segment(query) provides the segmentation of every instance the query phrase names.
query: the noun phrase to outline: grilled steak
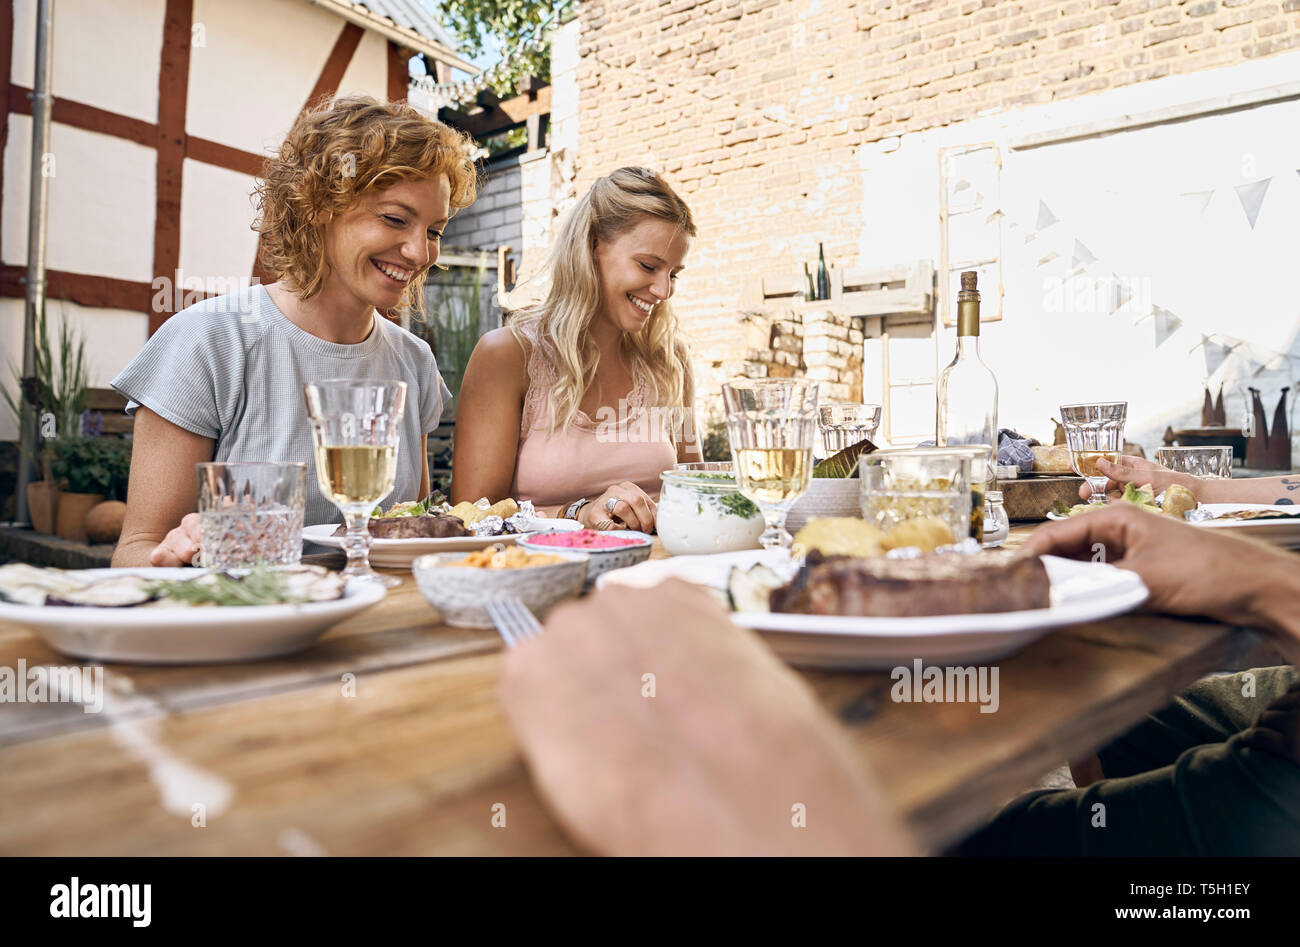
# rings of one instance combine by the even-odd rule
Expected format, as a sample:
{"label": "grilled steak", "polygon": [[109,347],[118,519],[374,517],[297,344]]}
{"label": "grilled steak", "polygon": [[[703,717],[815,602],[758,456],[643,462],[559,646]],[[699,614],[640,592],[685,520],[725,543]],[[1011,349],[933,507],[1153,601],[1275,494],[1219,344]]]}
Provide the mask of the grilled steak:
{"label": "grilled steak", "polygon": [[900,560],[877,558],[824,557],[814,550],[792,583],[771,593],[772,612],[869,617],[907,617],[1012,611],[1049,607],[1050,584],[1045,568],[1038,556],[1006,552],[985,552],[974,555],[946,555]]}
{"label": "grilled steak", "polygon": [[[372,517],[369,522],[369,530],[371,537],[379,539],[442,538],[466,536],[471,534],[460,518],[441,514],[428,514],[424,515],[382,518]],[[342,536],[346,534],[346,525],[340,525],[333,535]]]}

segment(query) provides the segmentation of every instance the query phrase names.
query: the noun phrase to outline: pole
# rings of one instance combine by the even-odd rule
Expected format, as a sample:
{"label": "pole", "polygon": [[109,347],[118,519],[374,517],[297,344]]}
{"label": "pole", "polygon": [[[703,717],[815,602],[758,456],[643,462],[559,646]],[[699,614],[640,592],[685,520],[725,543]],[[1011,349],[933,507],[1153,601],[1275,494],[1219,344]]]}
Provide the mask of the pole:
{"label": "pole", "polygon": [[[43,315],[46,295],[46,249],[48,194],[48,178],[45,172],[45,159],[49,152],[52,99],[51,89],[53,25],[53,0],[38,0],[36,30],[35,67],[32,97],[32,124],[25,316],[23,346],[23,396],[34,395],[35,349],[37,320]],[[24,417],[20,418],[21,446],[16,492],[16,518],[19,523],[30,522],[26,487],[34,478],[33,458],[36,450],[38,429],[37,406],[26,396],[21,401]]]}

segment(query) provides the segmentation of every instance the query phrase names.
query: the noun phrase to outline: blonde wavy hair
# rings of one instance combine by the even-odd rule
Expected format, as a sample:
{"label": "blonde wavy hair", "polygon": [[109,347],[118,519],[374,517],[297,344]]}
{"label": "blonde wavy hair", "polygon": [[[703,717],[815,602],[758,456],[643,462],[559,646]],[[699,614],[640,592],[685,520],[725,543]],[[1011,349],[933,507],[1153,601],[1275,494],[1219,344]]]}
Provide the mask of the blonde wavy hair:
{"label": "blonde wavy hair", "polygon": [[[309,299],[322,289],[331,272],[325,257],[325,230],[330,221],[353,205],[366,191],[405,180],[424,180],[445,173],[451,186],[450,205],[453,211],[469,206],[475,199],[478,184],[473,141],[467,135],[428,118],[404,102],[385,103],[363,94],[329,100],[300,115],[276,155],[268,159],[256,189],[257,217],[251,227],[260,234],[259,258],[263,266],[301,299]],[[426,271],[417,273],[407,284],[398,308],[421,314]]]}
{"label": "blonde wavy hair", "polygon": [[[549,428],[551,435],[568,426],[575,416],[587,387],[583,379],[593,377],[598,359],[597,349],[587,330],[599,310],[602,293],[595,254],[596,240],[610,241],[650,217],[676,223],[688,237],[696,236],[696,228],[688,206],[659,175],[648,169],[625,166],[597,180],[571,210],[562,225],[546,267],[551,282],[545,299],[539,305],[516,312],[508,326],[523,346],[539,345],[558,378],[548,394]],[[655,306],[654,312],[637,333],[624,333],[619,345],[634,370],[640,369],[653,383],[654,404],[681,408],[692,393],[688,352],[678,333],[678,321],[667,299]]]}

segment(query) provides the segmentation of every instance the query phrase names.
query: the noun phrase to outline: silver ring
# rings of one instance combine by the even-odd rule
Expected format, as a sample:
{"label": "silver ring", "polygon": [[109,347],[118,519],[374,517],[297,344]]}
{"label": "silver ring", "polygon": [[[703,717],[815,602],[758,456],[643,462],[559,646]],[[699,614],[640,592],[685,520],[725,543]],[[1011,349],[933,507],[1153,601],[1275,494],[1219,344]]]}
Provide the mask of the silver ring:
{"label": "silver ring", "polygon": [[606,512],[613,514],[615,506],[619,502],[617,498],[612,497],[607,499],[604,505]]}

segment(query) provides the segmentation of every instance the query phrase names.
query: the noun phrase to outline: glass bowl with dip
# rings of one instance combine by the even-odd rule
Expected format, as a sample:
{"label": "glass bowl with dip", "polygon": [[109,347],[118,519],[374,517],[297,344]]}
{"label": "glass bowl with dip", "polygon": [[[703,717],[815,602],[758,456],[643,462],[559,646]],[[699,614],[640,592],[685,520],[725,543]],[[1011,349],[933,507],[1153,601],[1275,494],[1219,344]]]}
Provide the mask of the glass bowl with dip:
{"label": "glass bowl with dip", "polygon": [[671,555],[695,555],[756,549],[766,524],[758,507],[741,494],[730,462],[705,462],[678,465],[660,475],[663,484],[656,521],[656,530],[666,552]]}
{"label": "glass bowl with dip", "polygon": [[517,545],[535,553],[548,553],[587,560],[586,586],[590,588],[596,577],[604,572],[627,567],[648,559],[652,549],[653,537],[641,532],[630,530],[600,530],[580,529],[569,531],[548,531],[525,535],[517,539]]}

